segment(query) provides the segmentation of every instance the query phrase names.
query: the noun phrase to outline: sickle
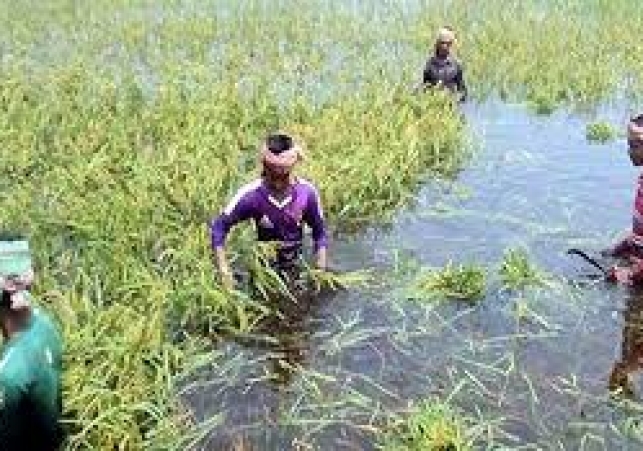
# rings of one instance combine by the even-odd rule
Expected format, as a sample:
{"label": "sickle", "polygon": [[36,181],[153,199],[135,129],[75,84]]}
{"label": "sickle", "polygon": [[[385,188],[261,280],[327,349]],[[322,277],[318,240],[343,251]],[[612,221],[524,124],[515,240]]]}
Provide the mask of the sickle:
{"label": "sickle", "polygon": [[609,277],[610,275],[609,271],[605,267],[599,263],[593,258],[588,255],[583,251],[579,249],[573,248],[567,249],[567,254],[571,255],[575,255],[579,256],[598,269],[602,272],[605,277]]}

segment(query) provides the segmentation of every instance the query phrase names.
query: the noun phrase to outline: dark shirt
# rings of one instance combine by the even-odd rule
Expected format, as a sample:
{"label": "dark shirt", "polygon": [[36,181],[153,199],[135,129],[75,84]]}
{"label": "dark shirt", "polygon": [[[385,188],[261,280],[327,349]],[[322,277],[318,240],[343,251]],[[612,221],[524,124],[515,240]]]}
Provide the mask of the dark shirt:
{"label": "dark shirt", "polygon": [[440,84],[454,93],[459,93],[461,102],[466,99],[467,91],[463,75],[463,71],[461,63],[451,56],[444,58],[434,55],[426,63],[423,74],[423,85],[426,87],[432,87]]}

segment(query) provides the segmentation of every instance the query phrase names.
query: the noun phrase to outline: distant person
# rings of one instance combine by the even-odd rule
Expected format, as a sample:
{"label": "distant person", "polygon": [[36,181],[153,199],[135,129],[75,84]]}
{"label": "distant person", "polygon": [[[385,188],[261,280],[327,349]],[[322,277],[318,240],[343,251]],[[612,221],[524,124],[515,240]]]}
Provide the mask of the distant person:
{"label": "distant person", "polygon": [[434,53],[428,60],[424,68],[422,82],[420,86],[421,89],[434,88],[445,88],[455,94],[460,102],[465,101],[467,96],[467,89],[465,84],[462,65],[453,55],[453,47],[456,41],[456,37],[454,31],[449,27],[443,27],[438,31],[434,47]]}
{"label": "distant person", "polygon": [[0,236],[0,285],[2,289],[2,298],[0,302],[0,327],[4,341],[0,357],[0,449],[4,451],[50,451],[58,449],[62,441],[62,429],[60,424],[61,406],[62,341],[60,335],[51,318],[43,311],[33,305],[30,290],[34,278],[28,242],[20,237],[6,235]]}
{"label": "distant person", "polygon": [[259,150],[262,169],[260,178],[242,187],[211,225],[212,245],[223,285],[230,290],[234,285],[234,278],[226,255],[225,244],[227,235],[231,228],[243,221],[254,220],[259,242],[277,242],[276,258],[270,265],[281,274],[298,268],[301,262],[305,223],[311,228],[317,267],[321,269],[327,269],[327,236],[320,196],[315,186],[311,183],[295,175],[293,169],[301,157],[301,148],[290,135],[282,134],[272,134],[262,143]]}
{"label": "distant person", "polygon": [[[618,265],[611,268],[610,277],[613,281],[631,285],[643,285],[643,174],[639,174],[633,209],[632,229],[630,233],[605,253],[608,255],[625,261],[625,265]],[[632,164],[637,167],[643,165],[643,114],[630,119],[627,127],[629,154]]]}

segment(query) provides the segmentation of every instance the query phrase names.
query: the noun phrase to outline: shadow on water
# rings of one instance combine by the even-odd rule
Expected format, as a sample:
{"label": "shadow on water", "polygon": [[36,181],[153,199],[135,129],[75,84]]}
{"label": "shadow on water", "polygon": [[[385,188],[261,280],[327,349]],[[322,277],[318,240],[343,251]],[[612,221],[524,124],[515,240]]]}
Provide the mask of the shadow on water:
{"label": "shadow on water", "polygon": [[[202,449],[312,449],[335,450],[376,449],[377,439],[392,415],[406,413],[411,403],[435,395],[450,400],[471,423],[480,426],[473,438],[480,448],[501,446],[528,449],[638,449],[640,431],[632,419],[641,417],[639,374],[642,360],[643,297],[585,276],[592,269],[565,253],[570,246],[596,251],[608,245],[629,222],[636,171],[629,166],[622,141],[597,146],[585,142],[585,118],[563,112],[546,117],[533,116],[522,107],[492,102],[467,106],[468,125],[480,148],[473,163],[460,176],[456,185],[427,184],[418,194],[414,208],[400,212],[392,228],[367,230],[358,238],[334,242],[333,259],[345,269],[375,267],[382,271],[378,288],[342,292],[316,300],[300,310],[283,308],[284,317],[275,317],[261,325],[255,336],[229,341],[216,363],[186,394],[192,408],[202,420],[223,412],[223,425],[213,430]],[[476,304],[412,302],[405,293],[419,266],[443,266],[447,261],[480,263],[489,270],[486,297]],[[538,266],[550,275],[544,286],[515,291],[504,289],[495,275],[505,249],[518,246],[526,249]],[[634,403],[624,404],[626,397],[609,393],[617,385],[633,396]],[[609,110],[612,120],[622,123],[624,118]]]}
{"label": "shadow on water", "polygon": [[198,383],[182,394],[203,420],[212,409],[225,412],[225,420],[222,427],[199,445],[199,449],[223,449],[240,450],[263,449],[281,449],[296,444],[296,434],[280,424],[281,411],[294,379],[308,366],[314,333],[321,327],[318,323],[321,309],[332,303],[334,293],[327,291],[317,291],[309,290],[298,294],[295,298],[274,295],[268,303],[270,311],[253,329],[252,333],[227,336],[224,352],[225,356],[223,365],[211,368],[207,375],[208,381],[204,384]]}

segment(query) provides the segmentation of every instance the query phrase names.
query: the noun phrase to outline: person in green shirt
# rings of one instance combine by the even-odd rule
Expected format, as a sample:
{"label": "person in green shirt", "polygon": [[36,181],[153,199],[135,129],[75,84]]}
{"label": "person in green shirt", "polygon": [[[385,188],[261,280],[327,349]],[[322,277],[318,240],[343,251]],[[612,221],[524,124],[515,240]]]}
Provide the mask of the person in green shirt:
{"label": "person in green shirt", "polygon": [[0,450],[7,451],[21,450],[38,451],[58,450],[63,440],[62,428],[59,422],[62,408],[61,383],[62,359],[62,339],[51,318],[41,309],[33,305],[30,289],[34,279],[28,241],[18,238],[3,236],[0,240],[0,286],[2,293],[0,304],[0,328],[3,338],[3,345],[0,354]]}

